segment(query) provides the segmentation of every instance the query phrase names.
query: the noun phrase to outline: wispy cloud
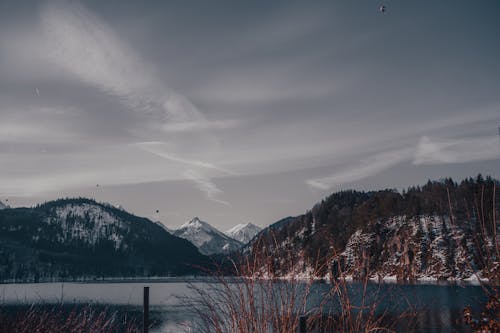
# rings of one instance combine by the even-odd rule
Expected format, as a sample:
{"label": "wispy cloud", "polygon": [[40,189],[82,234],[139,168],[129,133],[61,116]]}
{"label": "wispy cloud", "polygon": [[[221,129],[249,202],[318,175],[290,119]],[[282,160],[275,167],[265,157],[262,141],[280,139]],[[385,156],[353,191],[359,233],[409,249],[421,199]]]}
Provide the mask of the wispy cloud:
{"label": "wispy cloud", "polygon": [[0,143],[4,142],[8,142],[31,141],[37,140],[37,142],[43,141],[47,142],[59,140],[65,135],[67,139],[72,137],[67,133],[62,133],[58,132],[53,128],[44,128],[40,126],[36,126],[35,124],[22,124],[11,122],[4,122],[0,124]]}
{"label": "wispy cloud", "polygon": [[215,164],[203,161],[184,158],[177,155],[169,152],[166,144],[162,142],[142,142],[134,144],[143,150],[151,153],[155,155],[171,161],[180,163],[185,164],[191,167],[195,167],[214,170],[219,171],[225,174],[235,174],[232,171],[222,168],[216,166]]}
{"label": "wispy cloud", "polygon": [[[226,120],[208,121],[204,115],[184,96],[169,89],[162,79],[155,75],[154,70],[126,43],[121,40],[110,27],[105,24],[95,15],[79,4],[60,1],[50,1],[41,12],[41,25],[46,47],[44,54],[50,62],[81,81],[96,87],[104,93],[118,98],[124,105],[149,117],[151,128],[173,133],[184,132],[197,132],[201,134],[188,140],[200,141],[206,146],[210,140],[204,139],[206,132],[217,129],[223,129],[236,126],[237,122]],[[176,145],[186,144],[174,138],[167,146],[157,142],[145,142],[136,145],[141,149],[176,164],[180,163],[192,168],[213,170],[227,174],[229,172],[211,163],[184,157]],[[178,178],[185,178],[196,183],[209,199],[214,200],[220,190],[207,178],[198,171],[182,172],[184,167],[180,167]]]}
{"label": "wispy cloud", "polygon": [[323,190],[328,190],[342,184],[356,181],[376,175],[398,164],[411,161],[415,165],[427,165],[450,164],[474,162],[499,159],[500,157],[500,145],[499,138],[494,136],[433,140],[426,136],[422,136],[416,147],[405,148],[378,153],[362,159],[357,162],[353,162],[346,166],[339,168],[339,170],[326,177],[310,179],[305,182],[312,188]]}
{"label": "wispy cloud", "polygon": [[[30,68],[52,66],[68,82],[82,82],[123,105],[127,111],[134,110],[140,121],[127,124],[126,130],[135,137],[147,140],[168,138],[168,145],[154,141],[137,143],[133,147],[165,159],[157,164],[163,166],[164,174],[158,172],[159,167],[143,167],[144,176],[136,172],[127,179],[110,172],[117,164],[109,158],[103,158],[100,153],[94,152],[92,158],[100,158],[100,170],[71,170],[66,173],[60,171],[58,182],[50,172],[33,179],[27,191],[31,193],[46,191],[49,187],[48,178],[53,189],[62,188],[103,181],[103,175],[107,175],[106,183],[113,184],[118,182],[133,183],[144,181],[172,179],[185,179],[193,181],[210,198],[214,198],[219,189],[209,181],[208,174],[228,175],[233,173],[210,162],[201,160],[204,152],[210,152],[215,141],[211,131],[228,129],[239,125],[240,121],[223,119],[209,120],[184,96],[170,89],[164,81],[146,61],[108,25],[96,15],[77,2],[52,0],[41,6],[39,26],[35,34],[20,34],[15,40],[24,40],[8,47],[6,52],[13,61],[13,54],[21,54],[25,63],[31,63]],[[65,133],[73,133],[71,120],[61,121],[62,115],[50,114],[51,127],[32,119],[40,119],[47,108],[37,100],[35,118],[21,119],[0,124],[0,141],[5,142],[43,140],[53,142],[66,139]],[[86,153],[76,150],[71,157],[76,160]],[[79,131],[79,140],[86,140],[84,131]],[[115,153],[128,146],[121,144],[119,149],[115,147]],[[185,176],[186,167],[194,170]],[[54,160],[59,160],[58,156],[51,156]],[[62,125],[55,130],[56,125]],[[131,166],[136,163],[126,163]],[[126,159],[121,155],[120,160]]]}
{"label": "wispy cloud", "polygon": [[[255,68],[241,69],[243,68],[233,68],[225,73],[219,73],[217,77],[213,77],[204,84],[197,93],[201,99],[211,102],[221,103],[231,105],[243,105],[248,104],[252,105],[281,102],[288,100],[297,100],[321,98],[327,96],[332,96],[339,88],[340,84],[333,84],[325,79],[318,76],[312,80],[308,80],[298,74],[297,71],[298,64],[293,62],[270,68],[262,68],[262,66],[255,66]],[[347,85],[348,78],[345,78],[341,85]]]}
{"label": "wispy cloud", "polygon": [[66,109],[47,107],[38,107],[28,106],[20,109],[17,107],[7,107],[13,111],[2,109],[2,114],[0,114],[0,143],[8,142],[11,143],[57,143],[63,141],[70,141],[77,138],[77,134],[63,126],[62,116],[75,111],[70,108]]}
{"label": "wispy cloud", "polygon": [[165,123],[162,127],[165,131],[172,132],[193,132],[215,130],[221,130],[233,128],[238,126],[241,122],[237,120],[224,119],[226,120],[216,120],[210,121],[206,120],[198,121],[188,121],[172,123]]}
{"label": "wispy cloud", "polygon": [[106,93],[118,97],[128,106],[140,111],[163,112],[164,120],[171,122],[199,121],[204,120],[203,116],[190,101],[183,96],[168,89],[162,80],[157,77],[154,72],[128,44],[124,42],[104,23],[95,15],[79,4],[60,1],[50,1],[41,12],[41,25],[43,34],[45,49],[43,53],[49,61],[86,83],[94,85]]}
{"label": "wispy cloud", "polygon": [[183,158],[169,152],[161,147],[165,147],[165,144],[161,142],[146,142],[135,144],[143,150],[160,157],[175,163],[179,163],[183,165],[182,169],[189,168],[182,173],[182,177],[187,180],[192,181],[201,192],[203,192],[208,200],[225,205],[229,205],[229,203],[219,198],[219,195],[223,193],[223,191],[217,187],[215,183],[206,175],[207,171],[213,171],[224,174],[222,175],[234,174],[233,172],[216,166],[212,163],[196,160]]}
{"label": "wispy cloud", "polygon": [[[103,1],[44,0],[31,7],[14,0],[0,15],[0,196],[9,193],[28,197],[35,194],[44,200],[69,193],[93,195],[97,182],[103,199],[129,198],[131,210],[141,206],[149,215],[152,205],[184,214],[195,204],[202,214],[221,211],[221,198],[230,201],[233,218],[221,218],[231,222],[246,214],[268,222],[282,214],[299,213],[331,188],[376,184],[399,187],[420,182],[423,175],[427,178],[480,172],[498,176],[497,138],[481,136],[496,135],[500,114],[498,49],[491,15],[478,15],[475,20],[460,20],[466,13],[466,5],[451,13],[447,6],[438,6],[431,12],[422,10],[427,29],[411,30],[404,19],[390,26],[381,21],[371,6],[335,2],[272,2],[250,1],[238,6],[220,6],[205,2],[120,2],[119,10]],[[456,17],[447,29],[442,30],[442,12]],[[291,202],[285,205],[269,204],[284,194]],[[455,52],[466,42],[479,52]],[[414,18],[416,11],[401,11],[401,15]],[[463,35],[464,30],[477,32]]]}
{"label": "wispy cloud", "polygon": [[431,140],[429,137],[425,136],[420,139],[413,163],[416,165],[427,165],[471,162],[488,160],[492,160],[500,158],[500,145],[499,138],[495,136],[478,137],[470,138],[460,138],[452,140]]}
{"label": "wispy cloud", "polygon": [[377,174],[389,168],[405,161],[410,160],[413,154],[413,149],[400,149],[398,150],[384,152],[370,156],[359,161],[358,163],[341,168],[340,170],[326,177],[307,180],[306,182],[310,187],[322,190],[327,190],[339,185],[363,179]]}
{"label": "wispy cloud", "polygon": [[223,193],[223,191],[217,187],[215,183],[209,178],[193,170],[186,170],[184,173],[185,178],[194,182],[200,191],[205,192],[206,198],[212,201],[228,206],[230,205],[229,202],[223,200],[219,198],[219,195]]}

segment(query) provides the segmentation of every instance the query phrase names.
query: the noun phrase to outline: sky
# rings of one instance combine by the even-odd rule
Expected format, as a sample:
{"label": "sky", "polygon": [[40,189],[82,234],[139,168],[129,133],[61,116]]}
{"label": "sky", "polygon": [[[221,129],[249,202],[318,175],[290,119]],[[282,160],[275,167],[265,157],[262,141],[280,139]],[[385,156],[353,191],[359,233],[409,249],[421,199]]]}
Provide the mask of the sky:
{"label": "sky", "polygon": [[386,12],[379,12],[381,1],[266,1],[262,0],[162,1],[36,1],[0,0],[0,200],[14,206],[26,206],[62,197],[89,197],[124,207],[128,211],[176,227],[196,216],[222,230],[247,221],[264,227],[286,216],[301,214],[330,193],[348,189],[371,190],[390,188],[400,189],[447,177],[462,178],[482,174],[500,178],[500,3],[496,1],[384,1]]}

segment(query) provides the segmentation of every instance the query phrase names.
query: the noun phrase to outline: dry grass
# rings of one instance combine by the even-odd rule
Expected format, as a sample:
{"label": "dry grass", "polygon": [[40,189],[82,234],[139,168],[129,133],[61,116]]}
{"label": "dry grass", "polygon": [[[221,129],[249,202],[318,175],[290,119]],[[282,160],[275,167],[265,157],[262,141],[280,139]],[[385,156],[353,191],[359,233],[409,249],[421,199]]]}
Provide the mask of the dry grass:
{"label": "dry grass", "polygon": [[[494,181],[492,192],[491,234],[486,226],[487,221],[484,209],[485,197],[484,199],[485,185],[482,186],[480,198],[475,200],[480,232],[479,236],[483,243],[483,246],[478,246],[479,250],[478,259],[483,266],[482,274],[476,271],[469,264],[468,268],[474,272],[475,276],[480,285],[487,300],[479,314],[474,314],[470,305],[463,310],[463,324],[470,327],[475,332],[500,332],[500,244],[497,233],[496,199],[497,185]],[[450,203],[450,215],[453,222],[453,216]],[[458,247],[462,246],[460,243],[456,243]]]}
{"label": "dry grass", "polygon": [[[365,276],[355,283],[347,281],[339,263],[338,270],[340,277],[331,281],[331,288],[318,309],[318,314],[311,321],[310,328],[319,327],[318,332],[397,332],[401,331],[410,332],[414,330],[418,315],[424,310],[409,302],[405,294],[400,291],[397,285],[385,285],[381,282],[374,282],[369,279],[370,271],[365,272]],[[325,316],[325,309],[329,310]]]}
{"label": "dry grass", "polygon": [[68,310],[59,305],[51,307],[41,306],[31,306],[28,310],[19,311],[14,314],[3,311],[0,306],[0,327],[2,333],[52,333],[56,332],[73,333],[137,333],[141,332],[140,327],[134,320],[128,320],[125,316],[120,316],[115,312],[110,312],[105,309],[97,309],[89,305],[81,307],[75,307]]}
{"label": "dry grass", "polygon": [[[401,311],[401,309],[390,309],[382,305],[382,301],[388,301],[392,294],[390,289],[381,287],[380,283],[369,282],[368,274],[355,286],[344,278],[334,279],[328,284],[317,284],[313,278],[302,279],[291,273],[284,279],[280,277],[280,270],[272,256],[263,246],[255,246],[252,253],[233,263],[237,277],[227,277],[220,269],[214,273],[215,282],[190,286],[195,295],[184,300],[195,315],[194,327],[189,327],[187,331],[205,333],[283,333],[298,332],[301,318],[306,317],[307,332],[393,332],[400,330],[411,331],[417,316],[417,311]],[[296,254],[289,251],[282,257],[281,264],[289,268],[296,267],[298,260]],[[311,276],[315,276],[317,272],[324,272],[326,268],[316,264]],[[337,255],[333,254],[326,260],[317,260],[316,263],[332,263]],[[339,270],[342,276],[341,266]]]}
{"label": "dry grass", "polygon": [[246,275],[250,262],[246,262],[248,265],[239,267],[243,270],[238,270],[238,277],[228,277],[223,274],[214,274],[214,282],[199,285],[191,284],[190,288],[194,291],[195,296],[191,297],[186,300],[198,320],[194,322],[193,332],[236,333],[254,333],[269,332],[284,333],[295,332],[298,327],[301,313],[305,310],[310,287],[310,283],[304,284],[294,279],[290,280],[261,279]]}

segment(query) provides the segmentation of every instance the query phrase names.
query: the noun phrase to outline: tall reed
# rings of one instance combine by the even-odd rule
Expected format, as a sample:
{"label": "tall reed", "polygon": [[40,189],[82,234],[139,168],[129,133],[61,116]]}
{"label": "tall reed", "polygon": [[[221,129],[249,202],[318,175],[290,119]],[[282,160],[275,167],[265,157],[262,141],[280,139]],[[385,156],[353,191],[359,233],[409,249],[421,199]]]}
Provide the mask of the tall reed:
{"label": "tall reed", "polygon": [[[483,266],[482,272],[474,269],[469,262],[466,263],[480,285],[487,300],[484,305],[480,313],[473,313],[472,307],[469,306],[463,309],[463,324],[472,328],[474,332],[500,332],[500,241],[498,238],[497,213],[496,205],[497,197],[497,181],[493,181],[492,190],[492,199],[491,228],[487,227],[487,219],[484,211],[485,201],[484,194],[486,189],[484,183],[481,187],[481,192],[479,202],[475,195],[475,207],[478,215],[477,222],[479,225],[479,233],[478,238],[482,240],[482,244],[477,244],[478,251],[477,259]],[[453,221],[449,191],[448,189],[448,197],[450,208],[450,219]],[[461,247],[463,251],[465,251],[463,243],[457,242],[457,247]],[[487,232],[490,228],[491,232]]]}
{"label": "tall reed", "polygon": [[76,306],[68,310],[61,305],[47,306],[34,305],[29,308],[15,313],[9,313],[0,307],[0,328],[2,333],[57,333],[55,332],[67,333],[137,333],[141,332],[139,323],[132,319],[128,319],[125,315],[120,315],[116,312],[111,312],[105,309],[99,309],[89,305],[81,307]]}
{"label": "tall reed", "polygon": [[[279,258],[275,257],[270,248],[259,240],[247,253],[237,260],[231,260],[233,276],[229,277],[226,271],[220,268],[211,273],[214,279],[211,283],[193,284],[189,285],[194,294],[184,300],[193,313],[194,319],[187,331],[206,333],[283,333],[298,332],[301,317],[306,317],[307,332],[390,332],[404,327],[405,331],[412,331],[417,313],[414,309],[394,312],[390,313],[390,309],[380,305],[383,300],[387,301],[390,296],[385,294],[389,289],[381,289],[381,282],[374,282],[369,279],[370,274],[365,274],[355,286],[350,282],[342,271],[341,264],[337,267],[340,277],[331,279],[327,284],[315,284],[319,275],[332,269],[331,264],[338,261],[336,252],[329,254],[327,258],[318,258],[307,275],[303,276],[301,256],[291,250],[282,252]],[[282,275],[286,268],[289,274]],[[357,267],[361,272],[364,267]]]}

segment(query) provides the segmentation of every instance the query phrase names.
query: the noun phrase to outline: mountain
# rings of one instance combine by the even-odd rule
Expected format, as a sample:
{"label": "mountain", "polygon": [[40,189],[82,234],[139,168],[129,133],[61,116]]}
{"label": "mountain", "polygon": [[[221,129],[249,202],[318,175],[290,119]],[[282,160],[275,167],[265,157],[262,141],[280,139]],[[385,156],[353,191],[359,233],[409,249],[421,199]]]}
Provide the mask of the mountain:
{"label": "mountain", "polygon": [[173,232],[173,235],[183,238],[189,241],[197,247],[201,253],[208,255],[222,253],[229,253],[240,249],[243,244],[236,240],[229,237],[207,223],[202,221],[197,216],[194,219],[184,224]]}
{"label": "mountain", "polygon": [[159,226],[163,229],[170,234],[173,234],[174,230],[169,228],[160,221],[154,221],[155,224]]}
{"label": "mountain", "polygon": [[0,210],[9,208],[9,206],[5,204],[1,201],[0,202]]}
{"label": "mountain", "polygon": [[185,240],[172,235],[150,220],[135,216],[115,207],[88,199],[62,199],[42,204],[33,208],[25,208],[5,209],[0,211],[0,280],[28,280],[32,281],[106,277],[143,276],[159,276],[193,274],[199,273],[195,267],[205,264],[208,258],[200,254],[194,245]]}
{"label": "mountain", "polygon": [[225,232],[226,235],[242,243],[242,244],[246,244],[258,234],[262,229],[259,227],[251,223],[248,223],[244,224],[239,224],[230,229]]}
{"label": "mountain", "polygon": [[500,195],[496,193],[500,183],[488,176],[485,180],[480,174],[476,179],[468,178],[458,184],[450,179],[429,182],[423,186],[411,187],[401,193],[394,190],[386,190],[366,192],[358,191],[344,191],[335,193],[326,198],[304,214],[296,217],[285,219],[261,232],[243,251],[248,256],[263,256],[264,261],[258,274],[281,276],[295,276],[328,278],[346,276],[358,279],[365,277],[404,280],[447,280],[475,278],[477,275],[496,280],[500,279],[499,241],[496,235],[500,233],[499,225],[496,221],[500,213]]}

